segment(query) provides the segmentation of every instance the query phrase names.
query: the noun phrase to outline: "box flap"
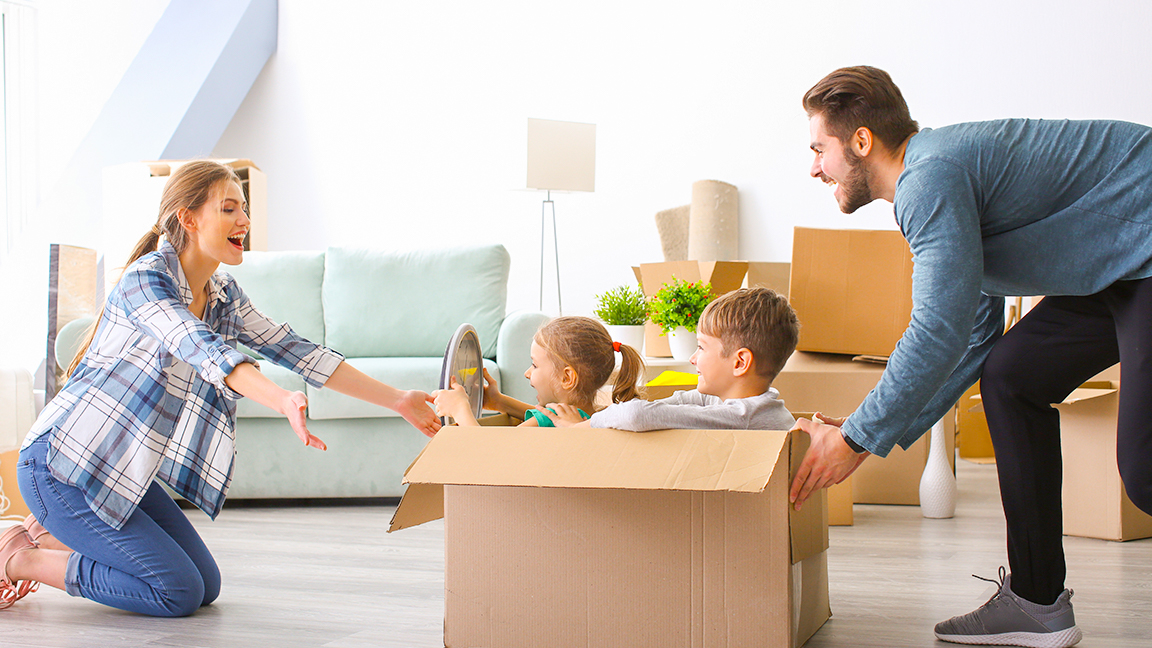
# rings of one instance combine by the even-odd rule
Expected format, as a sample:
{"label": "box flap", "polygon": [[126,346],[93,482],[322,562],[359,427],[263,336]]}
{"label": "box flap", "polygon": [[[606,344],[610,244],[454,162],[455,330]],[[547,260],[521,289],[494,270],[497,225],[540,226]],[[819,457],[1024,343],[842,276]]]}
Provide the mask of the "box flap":
{"label": "box flap", "polygon": [[760,492],[766,487],[778,458],[787,444],[788,431],[674,430],[640,433],[606,429],[555,429],[491,427],[443,427],[405,474],[405,483],[581,488],[665,489],[678,490]]}
{"label": "box flap", "polygon": [[[822,489],[811,495],[798,512],[794,506],[788,505],[790,523],[792,564],[796,564],[809,557],[825,551],[829,545],[827,518],[827,489]],[[795,475],[810,444],[810,436],[805,432],[798,430],[791,433],[789,478],[787,489],[791,489],[791,480]]]}
{"label": "box flap", "polygon": [[1063,405],[1071,405],[1078,402],[1091,400],[1116,393],[1118,390],[1114,388],[1100,389],[1102,388],[1078,388],[1069,394],[1062,403],[1054,404],[1057,408]]}
{"label": "box flap", "polygon": [[390,522],[387,533],[411,527],[442,518],[444,514],[443,497],[443,486],[438,484],[409,484]]}

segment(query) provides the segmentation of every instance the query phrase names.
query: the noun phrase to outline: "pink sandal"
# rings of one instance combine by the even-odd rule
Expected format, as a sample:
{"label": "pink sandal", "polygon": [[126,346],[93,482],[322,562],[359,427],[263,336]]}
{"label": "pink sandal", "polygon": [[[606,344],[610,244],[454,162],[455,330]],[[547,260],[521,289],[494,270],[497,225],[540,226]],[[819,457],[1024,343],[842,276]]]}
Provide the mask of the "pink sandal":
{"label": "pink sandal", "polygon": [[27,529],[21,524],[17,524],[8,529],[0,538],[0,563],[3,567],[3,576],[0,580],[0,610],[7,608],[28,594],[38,589],[39,583],[35,581],[25,580],[14,583],[7,575],[6,568],[9,561],[18,552],[35,548],[36,544],[29,535]]}
{"label": "pink sandal", "polygon": [[30,514],[25,518],[22,524],[27,531],[31,539],[39,545],[38,539],[49,532],[35,519],[34,515]]}

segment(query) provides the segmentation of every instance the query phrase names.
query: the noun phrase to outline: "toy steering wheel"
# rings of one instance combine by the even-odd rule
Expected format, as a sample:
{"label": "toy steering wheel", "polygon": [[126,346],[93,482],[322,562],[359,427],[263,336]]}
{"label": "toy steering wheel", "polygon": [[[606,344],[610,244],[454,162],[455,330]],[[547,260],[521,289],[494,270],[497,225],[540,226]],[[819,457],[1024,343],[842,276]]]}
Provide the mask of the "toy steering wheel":
{"label": "toy steering wheel", "polygon": [[[478,334],[472,325],[465,323],[458,328],[447,346],[443,362],[440,380],[440,389],[451,389],[451,379],[464,386],[473,415],[478,419],[483,410],[483,362]],[[449,417],[441,417],[442,424],[447,425]]]}

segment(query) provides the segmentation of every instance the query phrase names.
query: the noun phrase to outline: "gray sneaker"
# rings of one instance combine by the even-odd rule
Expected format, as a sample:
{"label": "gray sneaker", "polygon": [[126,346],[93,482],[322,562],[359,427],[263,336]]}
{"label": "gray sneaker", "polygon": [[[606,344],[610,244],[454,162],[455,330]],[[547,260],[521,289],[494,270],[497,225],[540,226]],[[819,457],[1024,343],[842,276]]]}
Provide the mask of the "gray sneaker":
{"label": "gray sneaker", "polygon": [[1070,599],[1073,593],[1066,588],[1052,605],[1038,605],[1017,596],[1010,588],[1010,575],[1005,575],[1005,569],[1000,567],[1000,590],[982,606],[974,611],[937,624],[935,628],[935,637],[944,641],[963,644],[1020,646],[1032,648],[1065,648],[1076,645],[1082,638],[1082,633],[1076,625]]}

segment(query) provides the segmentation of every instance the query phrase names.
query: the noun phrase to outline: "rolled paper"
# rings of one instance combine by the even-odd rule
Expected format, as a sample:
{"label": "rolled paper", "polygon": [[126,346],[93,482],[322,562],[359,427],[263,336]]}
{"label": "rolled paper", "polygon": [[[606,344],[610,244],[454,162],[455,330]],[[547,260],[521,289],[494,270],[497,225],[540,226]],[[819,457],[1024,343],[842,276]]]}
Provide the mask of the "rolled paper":
{"label": "rolled paper", "polygon": [[684,205],[679,207],[669,209],[658,212],[655,217],[665,261],[683,261],[688,259],[689,216],[691,205]]}
{"label": "rolled paper", "polygon": [[688,233],[688,259],[700,261],[724,261],[739,260],[738,240],[738,192],[735,186],[717,180],[701,180],[693,184]]}

